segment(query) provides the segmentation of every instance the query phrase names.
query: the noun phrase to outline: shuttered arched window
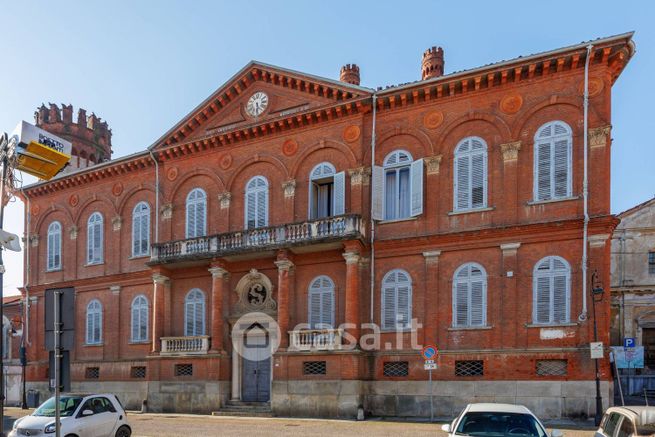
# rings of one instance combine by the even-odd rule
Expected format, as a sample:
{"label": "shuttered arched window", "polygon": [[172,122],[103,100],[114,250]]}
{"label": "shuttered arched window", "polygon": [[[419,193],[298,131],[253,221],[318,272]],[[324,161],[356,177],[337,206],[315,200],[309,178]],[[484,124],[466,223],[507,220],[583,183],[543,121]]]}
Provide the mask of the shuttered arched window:
{"label": "shuttered arched window", "polygon": [[332,328],[334,324],[334,282],[327,276],[323,275],[314,279],[309,286],[308,314],[309,324],[312,329],[327,328]]}
{"label": "shuttered arched window", "polygon": [[384,277],[382,283],[382,296],[381,300],[382,314],[382,329],[389,330],[395,329],[400,330],[411,327],[412,301],[412,291],[411,276],[405,271],[398,268],[387,273]]}
{"label": "shuttered arched window", "polygon": [[203,292],[198,289],[193,289],[185,296],[185,336],[198,336],[205,335],[205,297]]}
{"label": "shuttered arched window", "polygon": [[95,212],[88,218],[87,233],[87,264],[97,264],[103,262],[103,217],[99,212]]}
{"label": "shuttered arched window", "polygon": [[245,228],[250,229],[268,226],[268,182],[266,178],[262,176],[255,176],[249,180],[246,185],[245,200]]}
{"label": "shuttered arched window", "polygon": [[148,255],[149,251],[150,225],[150,206],[145,202],[139,202],[133,210],[132,219],[132,256],[136,257]]}
{"label": "shuttered arched window", "polygon": [[49,225],[47,233],[47,270],[56,270],[61,269],[61,225],[57,220]]}
{"label": "shuttered arched window", "polygon": [[86,314],[86,344],[101,344],[102,340],[102,305],[98,300],[94,299],[87,305]]}
{"label": "shuttered arched window", "polygon": [[345,172],[341,172],[337,173],[335,168],[330,162],[322,162],[314,167],[310,173],[309,200],[309,218],[313,219],[345,214]]}
{"label": "shuttered arched window", "polygon": [[487,146],[484,140],[478,137],[468,137],[459,142],[455,150],[454,169],[454,210],[463,210],[479,208],[483,208],[487,206]]}
{"label": "shuttered arched window", "polygon": [[486,273],[483,267],[475,263],[467,263],[456,270],[453,280],[453,327],[482,327],[486,325],[487,283]]}
{"label": "shuttered arched window", "polygon": [[206,203],[207,197],[205,192],[199,188],[195,188],[187,195],[186,204],[186,238],[191,238],[206,236],[206,215],[207,207]]}
{"label": "shuttered arched window", "polygon": [[552,121],[539,128],[535,136],[534,157],[534,200],[542,201],[570,197],[572,193],[571,183],[572,179],[571,169],[572,165],[572,132],[570,127],[562,121]]}
{"label": "shuttered arched window", "polygon": [[148,341],[148,299],[143,295],[138,295],[133,299],[131,307],[131,342],[144,342]]}
{"label": "shuttered arched window", "polygon": [[536,265],[533,274],[533,323],[538,324],[553,324],[568,323],[570,320],[570,267],[567,261],[562,258],[554,256],[550,256],[539,261]]}

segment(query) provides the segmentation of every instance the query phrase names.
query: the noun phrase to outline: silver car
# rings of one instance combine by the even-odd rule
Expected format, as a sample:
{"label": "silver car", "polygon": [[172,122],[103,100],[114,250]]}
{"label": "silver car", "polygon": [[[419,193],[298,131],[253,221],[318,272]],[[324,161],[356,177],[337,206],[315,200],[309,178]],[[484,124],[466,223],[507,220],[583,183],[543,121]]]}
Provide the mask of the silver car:
{"label": "silver car", "polygon": [[641,406],[629,406],[625,407],[611,407],[606,411],[596,432],[594,437],[614,437],[651,436],[655,435],[655,407]]}

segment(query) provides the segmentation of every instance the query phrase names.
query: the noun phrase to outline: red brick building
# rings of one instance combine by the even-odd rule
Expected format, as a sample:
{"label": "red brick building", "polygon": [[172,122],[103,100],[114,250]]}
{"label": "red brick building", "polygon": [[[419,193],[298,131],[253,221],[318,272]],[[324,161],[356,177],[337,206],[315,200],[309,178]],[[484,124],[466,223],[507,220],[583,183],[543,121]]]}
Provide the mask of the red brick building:
{"label": "red brick building", "polygon": [[[151,410],[209,412],[253,400],[281,415],[355,417],[359,407],[374,415],[429,416],[428,378],[417,345],[436,344],[440,350],[434,388],[436,416],[453,416],[467,401],[492,400],[525,403],[543,417],[586,416],[594,413],[594,365],[587,345],[593,337],[590,301],[584,292],[584,252],[588,253],[586,285],[593,270],[609,285],[609,238],[617,221],[610,213],[611,87],[635,51],[631,33],[445,75],[443,50],[434,48],[424,52],[420,81],[375,90],[360,86],[359,67],[344,65],[339,82],[252,61],[143,152],[112,160],[108,125],[81,115],[74,124],[70,107],[38,110],[37,124],[72,140],[79,169],[24,189],[30,245],[23,293],[29,301],[29,386],[47,389],[47,355],[43,343],[44,289],[72,285],[76,292],[76,343],[71,355],[74,390],[114,391],[133,409],[146,399]],[[596,308],[601,341],[609,343],[609,299]],[[601,360],[603,398],[608,403],[611,377],[607,360]],[[279,342],[272,358],[257,361],[253,356]],[[585,143],[587,147],[588,201],[584,199]],[[346,345],[355,337],[357,348]]]}

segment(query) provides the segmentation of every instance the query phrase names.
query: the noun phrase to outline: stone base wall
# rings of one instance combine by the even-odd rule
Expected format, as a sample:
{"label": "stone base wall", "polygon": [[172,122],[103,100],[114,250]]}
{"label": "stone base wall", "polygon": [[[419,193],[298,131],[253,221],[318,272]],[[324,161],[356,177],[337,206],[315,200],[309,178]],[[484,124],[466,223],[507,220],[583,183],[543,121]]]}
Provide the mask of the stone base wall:
{"label": "stone base wall", "polygon": [[[147,399],[147,408],[148,412],[167,413],[171,412],[185,413],[208,414],[221,408],[229,398],[229,381],[200,381],[178,382],[156,381],[121,381],[99,382],[84,381],[71,383],[71,391],[83,393],[112,393],[117,395],[125,408],[129,410],[140,410],[144,399]],[[42,402],[51,396],[47,383],[41,383],[27,382],[27,389],[33,389],[40,392],[40,401]]]}
{"label": "stone base wall", "polygon": [[[541,419],[552,419],[565,418],[584,419],[595,416],[595,381],[434,381],[432,389],[434,414],[435,418],[449,420],[456,416],[468,403],[481,402],[489,402],[523,404]],[[365,388],[364,407],[367,415],[403,417],[430,417],[430,387],[428,382],[366,381]],[[608,408],[613,397],[613,391],[609,382],[601,380],[601,394],[603,398],[603,409]]]}
{"label": "stone base wall", "polygon": [[365,383],[361,381],[345,380],[323,380],[319,381],[301,380],[290,380],[288,381],[273,381],[272,386],[271,406],[275,415],[280,416],[311,417],[339,418],[344,419],[356,419],[358,407],[364,404]]}

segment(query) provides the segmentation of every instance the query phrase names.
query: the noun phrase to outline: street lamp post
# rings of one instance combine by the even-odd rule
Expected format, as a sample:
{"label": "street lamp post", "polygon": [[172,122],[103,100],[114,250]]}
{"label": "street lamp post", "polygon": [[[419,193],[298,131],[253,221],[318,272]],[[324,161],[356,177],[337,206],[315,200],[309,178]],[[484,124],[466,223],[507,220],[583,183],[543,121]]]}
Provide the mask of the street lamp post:
{"label": "street lamp post", "polygon": [[[598,276],[597,269],[593,271],[591,285],[591,295],[593,316],[594,342],[598,342],[597,321],[595,306],[597,302],[601,302],[604,294],[604,290],[598,280]],[[602,398],[600,388],[600,375],[598,359],[594,359],[595,367],[596,398],[595,425],[599,426],[603,415]]]}
{"label": "street lamp post", "polygon": [[[3,248],[0,244],[0,297],[2,297],[2,303],[0,303],[0,321],[2,321],[3,328],[0,337],[0,352],[3,356],[0,360],[0,437],[4,437],[4,417],[5,395],[4,355],[5,342],[4,333],[4,313],[3,278],[5,270],[2,257]],[[5,183],[7,175],[9,141],[7,133],[3,133],[0,137],[0,163],[1,167],[0,174],[0,229],[3,229],[4,209]]]}

